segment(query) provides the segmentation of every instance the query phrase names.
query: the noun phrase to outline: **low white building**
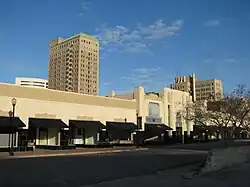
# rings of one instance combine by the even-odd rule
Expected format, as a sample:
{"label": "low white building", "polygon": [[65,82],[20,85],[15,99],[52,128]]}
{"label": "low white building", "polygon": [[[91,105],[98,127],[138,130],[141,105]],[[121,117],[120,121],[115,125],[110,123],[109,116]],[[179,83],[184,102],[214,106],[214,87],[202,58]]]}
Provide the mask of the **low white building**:
{"label": "low white building", "polygon": [[17,85],[30,87],[41,88],[48,88],[48,81],[44,79],[36,78],[20,77],[16,77],[15,84]]}

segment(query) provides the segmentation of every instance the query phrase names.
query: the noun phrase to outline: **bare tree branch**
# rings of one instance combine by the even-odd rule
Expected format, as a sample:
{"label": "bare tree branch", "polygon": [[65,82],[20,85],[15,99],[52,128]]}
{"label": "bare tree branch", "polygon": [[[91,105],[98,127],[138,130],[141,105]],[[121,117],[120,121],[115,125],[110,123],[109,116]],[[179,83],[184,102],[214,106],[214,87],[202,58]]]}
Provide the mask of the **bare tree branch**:
{"label": "bare tree branch", "polygon": [[227,129],[229,138],[232,137],[235,132],[236,128],[241,127],[250,130],[250,123],[249,125],[250,117],[250,91],[243,85],[238,85],[232,92],[227,94],[223,99],[217,100],[210,98],[205,103],[203,102],[187,103],[186,109],[183,113],[183,116],[186,120],[193,121],[195,125],[209,126],[210,125],[216,126],[221,133],[224,133],[224,129]]}

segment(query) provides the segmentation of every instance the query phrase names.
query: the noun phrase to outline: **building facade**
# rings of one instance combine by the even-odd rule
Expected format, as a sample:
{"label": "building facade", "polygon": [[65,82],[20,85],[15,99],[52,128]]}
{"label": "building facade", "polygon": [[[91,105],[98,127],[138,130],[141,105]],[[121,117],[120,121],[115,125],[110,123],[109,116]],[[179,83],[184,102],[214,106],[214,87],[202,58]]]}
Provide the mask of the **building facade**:
{"label": "building facade", "polygon": [[50,53],[48,84],[49,88],[52,89],[80,93],[92,95],[98,95],[99,79],[99,41],[93,37],[85,34],[80,33],[69,38],[58,38],[50,42]]}
{"label": "building facade", "polygon": [[[133,93],[131,93],[120,95],[116,95],[115,92],[111,92],[108,96],[111,97],[132,100],[136,100],[137,106],[136,108],[138,117],[141,117],[142,129],[144,131],[148,131],[153,128],[158,129],[158,134],[160,133],[161,129],[164,131],[168,130],[168,135],[172,136],[172,132],[179,133],[180,137],[185,133],[190,136],[190,132],[193,131],[193,124],[185,120],[182,115],[184,110],[187,105],[187,103],[192,102],[192,98],[188,93],[168,88],[164,88],[162,92],[158,93],[152,92],[146,93],[143,87],[137,87]],[[155,134],[151,134],[151,136],[157,135],[157,129]],[[150,133],[147,138],[150,138]],[[166,126],[166,128],[160,128]]]}
{"label": "building facade", "polygon": [[36,78],[19,77],[16,77],[15,82],[16,85],[31,87],[40,88],[48,88],[48,81],[44,79]]}
{"label": "building facade", "polygon": [[[158,94],[153,92],[146,93],[143,87],[137,87],[133,93],[121,95],[116,95],[114,91],[108,97],[98,96],[46,89],[40,89],[0,83],[0,143],[0,147],[7,147],[10,130],[10,126],[16,128],[11,132],[15,134],[14,139],[16,147],[23,146],[48,147],[76,145],[75,146],[97,145],[103,142],[129,144],[133,143],[134,136],[139,131],[144,133],[145,139],[160,138],[177,134],[182,137],[185,134],[189,135],[193,128],[193,124],[185,120],[182,116],[182,112],[185,108],[187,103],[193,101],[188,93],[167,88]],[[14,97],[17,101],[14,118],[9,117],[9,112],[12,108],[11,101]]]}
{"label": "building facade", "polygon": [[175,83],[173,84],[171,84],[171,88],[174,89],[179,90],[190,93],[193,99],[193,101],[199,101],[211,99],[219,100],[220,99],[223,97],[223,85],[221,80],[214,79],[208,80],[198,80],[194,73],[190,76],[177,76],[175,79]]}
{"label": "building facade", "polygon": [[183,91],[184,92],[188,92],[192,97],[193,101],[196,101],[196,85],[197,79],[194,73],[190,76],[179,76],[175,77],[175,83],[173,84],[171,84],[171,88],[177,90]]}
{"label": "building facade", "polygon": [[202,100],[211,99],[220,100],[223,96],[223,89],[222,82],[221,80],[213,79],[211,80],[201,80],[197,81],[196,86],[196,99],[198,100]]}
{"label": "building facade", "polygon": [[[14,126],[19,129],[19,133],[27,130],[26,137],[15,136],[15,146],[18,146],[18,140],[24,141],[35,144],[37,146],[60,146],[66,143],[67,144],[90,145],[96,145],[98,142],[103,141],[101,136],[105,136],[105,131],[101,131],[107,128],[110,132],[117,127],[127,127],[126,132],[130,132],[128,128],[134,128],[136,121],[136,104],[135,100],[128,100],[74,93],[60,91],[48,89],[39,89],[7,84],[0,84],[0,141],[6,148],[8,140],[8,131],[10,126],[9,114],[9,110],[12,110],[11,99],[16,97],[17,103],[15,109],[15,115]],[[126,133],[129,137],[119,139],[126,140],[131,139],[132,133],[132,129],[131,130],[131,134]]]}

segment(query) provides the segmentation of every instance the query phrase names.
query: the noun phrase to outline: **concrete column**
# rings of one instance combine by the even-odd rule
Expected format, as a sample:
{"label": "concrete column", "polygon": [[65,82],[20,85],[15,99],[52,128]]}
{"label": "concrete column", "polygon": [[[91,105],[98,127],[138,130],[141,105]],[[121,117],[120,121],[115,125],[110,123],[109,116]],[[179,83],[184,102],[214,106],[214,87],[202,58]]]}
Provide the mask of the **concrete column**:
{"label": "concrete column", "polygon": [[61,140],[60,142],[61,138],[61,133],[59,129],[57,141],[57,145],[60,146]]}
{"label": "concrete column", "polygon": [[[171,113],[170,109],[169,111],[170,101],[170,97],[171,91],[170,93],[169,88],[164,88],[164,99],[163,97],[164,105],[164,116],[163,123],[171,127],[171,120],[170,118],[171,114],[169,117],[169,112]],[[172,131],[170,131],[172,130],[168,131],[169,136],[171,137],[172,135]]]}
{"label": "concrete column", "polygon": [[16,139],[15,137],[15,145],[14,143],[15,147],[18,147],[18,132],[16,132],[15,135]]}
{"label": "concrete column", "polygon": [[175,106],[174,102],[173,93],[171,90],[170,97],[170,103],[169,101],[170,105],[170,126],[175,132],[176,128],[176,113],[175,108],[174,104]]}
{"label": "concrete column", "polygon": [[137,105],[138,116],[141,116],[142,118],[142,130],[145,130],[145,124],[144,126],[145,120],[145,115],[146,117],[145,110],[145,92],[143,87],[137,87],[135,90],[135,97]]}
{"label": "concrete column", "polygon": [[134,137],[134,133],[131,133],[131,140],[133,143]]}
{"label": "concrete column", "polygon": [[36,138],[35,136],[36,140],[36,145],[40,145],[39,134],[39,128],[36,128]]}
{"label": "concrete column", "polygon": [[166,88],[164,88],[163,104],[163,111],[164,115],[163,116],[163,123],[167,125],[168,125],[168,103],[169,105],[168,100],[168,93]]}
{"label": "concrete column", "polygon": [[100,133],[98,131],[97,136],[97,142],[96,143],[100,141]]}

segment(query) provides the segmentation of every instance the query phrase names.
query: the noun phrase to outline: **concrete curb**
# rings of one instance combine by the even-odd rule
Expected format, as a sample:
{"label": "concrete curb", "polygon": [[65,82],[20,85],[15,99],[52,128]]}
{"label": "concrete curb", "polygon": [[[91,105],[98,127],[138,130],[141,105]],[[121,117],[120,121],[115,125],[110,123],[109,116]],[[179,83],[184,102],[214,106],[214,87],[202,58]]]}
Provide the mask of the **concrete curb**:
{"label": "concrete curb", "polygon": [[8,156],[0,158],[1,159],[14,159],[31,158],[35,158],[48,157],[52,157],[69,156],[86,155],[92,155],[112,153],[118,153],[122,152],[137,151],[148,150],[148,148],[138,148],[136,149],[124,149],[116,150],[100,151],[86,152],[70,153],[66,153],[50,154],[30,155],[14,156]]}

